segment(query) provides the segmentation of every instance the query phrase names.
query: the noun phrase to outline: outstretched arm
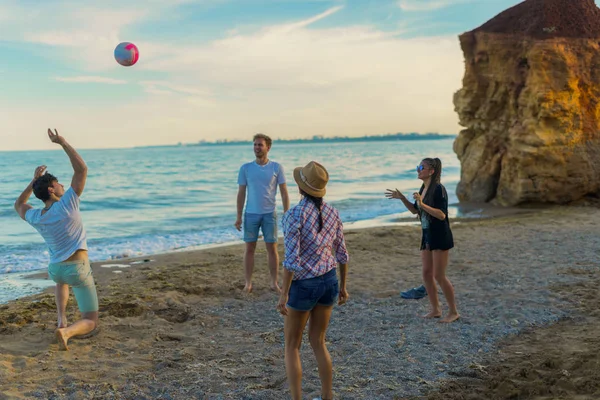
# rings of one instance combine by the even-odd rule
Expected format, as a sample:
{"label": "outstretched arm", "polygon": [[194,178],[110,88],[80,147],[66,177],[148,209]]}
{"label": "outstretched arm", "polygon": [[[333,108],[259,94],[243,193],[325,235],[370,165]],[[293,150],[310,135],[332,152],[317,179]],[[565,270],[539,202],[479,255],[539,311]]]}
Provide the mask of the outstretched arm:
{"label": "outstretched arm", "polygon": [[32,208],[32,205],[27,204],[28,200],[32,193],[33,189],[32,187],[35,180],[41,176],[45,173],[47,167],[44,165],[37,167],[34,173],[34,178],[25,189],[14,203],[14,207],[16,211],[23,220],[25,220],[25,215],[28,210]]}
{"label": "outstretched arm", "polygon": [[78,196],[81,196],[84,189],[87,177],[87,166],[82,158],[78,153],[63,137],[59,135],[56,129],[52,133],[51,129],[48,129],[48,136],[52,142],[61,145],[68,156],[70,160],[74,173],[71,183],[71,186]]}
{"label": "outstretched arm", "polygon": [[398,189],[392,190],[390,189],[386,189],[385,196],[389,199],[398,199],[402,201],[405,206],[412,214],[416,214],[418,211],[415,209],[414,204],[409,201],[408,200]]}

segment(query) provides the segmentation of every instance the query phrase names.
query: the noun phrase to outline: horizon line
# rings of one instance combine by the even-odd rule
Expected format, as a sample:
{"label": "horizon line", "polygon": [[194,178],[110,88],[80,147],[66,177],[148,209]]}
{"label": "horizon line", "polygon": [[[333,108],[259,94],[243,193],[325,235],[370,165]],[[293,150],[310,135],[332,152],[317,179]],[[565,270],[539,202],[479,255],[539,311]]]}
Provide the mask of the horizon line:
{"label": "horizon line", "polygon": [[[297,143],[310,142],[317,143],[321,142],[348,141],[358,142],[363,141],[382,141],[405,140],[431,140],[452,138],[458,136],[458,132],[453,134],[432,132],[422,133],[411,132],[411,133],[400,133],[375,135],[353,136],[327,136],[317,135],[306,138],[273,138],[272,142]],[[194,147],[205,146],[232,145],[252,143],[252,139],[219,139],[215,141],[209,141],[202,139],[196,142],[190,142],[186,143],[180,142],[167,144],[145,145],[136,145],[124,147],[78,147],[79,150],[119,150],[170,147]],[[40,151],[38,152],[51,151],[62,151],[62,149],[49,149],[28,149],[0,150],[0,153],[6,153]]]}

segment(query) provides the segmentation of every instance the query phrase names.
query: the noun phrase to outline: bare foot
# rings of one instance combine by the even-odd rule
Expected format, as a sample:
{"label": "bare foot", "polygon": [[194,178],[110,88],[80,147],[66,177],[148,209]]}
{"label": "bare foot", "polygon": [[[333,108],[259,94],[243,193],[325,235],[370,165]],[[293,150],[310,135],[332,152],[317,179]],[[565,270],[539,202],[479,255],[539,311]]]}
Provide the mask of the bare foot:
{"label": "bare foot", "polygon": [[277,285],[279,284],[274,284],[276,285],[272,285],[271,284],[270,289],[278,294],[282,293],[281,292],[281,288]]}
{"label": "bare foot", "polygon": [[58,341],[59,349],[63,351],[68,351],[67,339],[64,335],[64,328],[60,328],[62,329],[57,329],[55,333]]}
{"label": "bare foot", "polygon": [[438,322],[443,323],[450,323],[455,321],[459,319],[460,317],[461,316],[457,313],[452,313],[454,314],[449,314]]}
{"label": "bare foot", "polygon": [[65,328],[68,326],[67,319],[66,317],[59,317],[58,321],[57,326],[58,329]]}
{"label": "bare foot", "polygon": [[248,294],[250,294],[252,291],[252,284],[246,284],[244,287],[243,291],[247,293]]}
{"label": "bare foot", "polygon": [[432,311],[427,314],[422,316],[422,317],[427,319],[436,318],[440,318],[441,316],[441,312],[439,311]]}

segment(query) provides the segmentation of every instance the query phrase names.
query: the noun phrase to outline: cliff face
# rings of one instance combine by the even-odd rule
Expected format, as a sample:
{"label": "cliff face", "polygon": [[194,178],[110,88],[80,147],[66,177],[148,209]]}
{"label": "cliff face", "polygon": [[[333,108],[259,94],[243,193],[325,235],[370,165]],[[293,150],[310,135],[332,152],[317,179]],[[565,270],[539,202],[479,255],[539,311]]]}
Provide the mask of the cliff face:
{"label": "cliff face", "polygon": [[[478,29],[461,35],[460,40],[465,59],[465,72],[462,89],[455,94],[454,102],[463,130],[454,143],[454,149],[461,163],[461,181],[456,189],[460,201],[494,202],[505,206],[529,202],[567,203],[600,192],[600,33],[600,12],[592,0],[528,0],[501,14]],[[539,17],[533,21],[525,17],[532,12]],[[546,25],[550,20],[554,25]]]}

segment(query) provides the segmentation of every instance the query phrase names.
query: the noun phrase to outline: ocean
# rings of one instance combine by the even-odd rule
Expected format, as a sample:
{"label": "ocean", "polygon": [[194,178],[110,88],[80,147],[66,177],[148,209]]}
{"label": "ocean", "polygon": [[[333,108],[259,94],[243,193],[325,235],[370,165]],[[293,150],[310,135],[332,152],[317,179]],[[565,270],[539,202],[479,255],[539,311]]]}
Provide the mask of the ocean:
{"label": "ocean", "polygon": [[[252,143],[191,146],[180,146],[115,149],[79,150],[88,166],[88,178],[81,202],[81,209],[88,236],[89,256],[92,261],[113,260],[126,257],[147,255],[240,241],[243,235],[233,227],[236,217],[237,176],[240,165],[254,159]],[[447,188],[450,204],[457,201],[455,191],[460,175],[460,163],[452,150],[453,138],[440,139],[344,142],[274,143],[268,158],[283,164],[292,206],[300,199],[292,174],[293,168],[314,160],[323,164],[329,171],[330,179],[325,200],[338,209],[346,227],[375,226],[393,223],[409,214],[400,201],[386,199],[383,192],[388,188],[398,188],[408,196],[419,188],[421,183],[416,177],[416,167],[423,157],[439,157],[443,164],[442,182]],[[3,189],[0,193],[0,290],[0,302],[38,290],[35,283],[21,283],[23,273],[45,269],[49,259],[47,249],[39,234],[15,213],[13,203],[32,178],[34,169],[44,163],[67,189],[73,172],[66,154],[60,149],[49,151],[0,152],[0,165],[4,176]],[[42,203],[32,195],[29,203],[39,208]],[[278,214],[282,215],[281,197],[277,194]]]}

